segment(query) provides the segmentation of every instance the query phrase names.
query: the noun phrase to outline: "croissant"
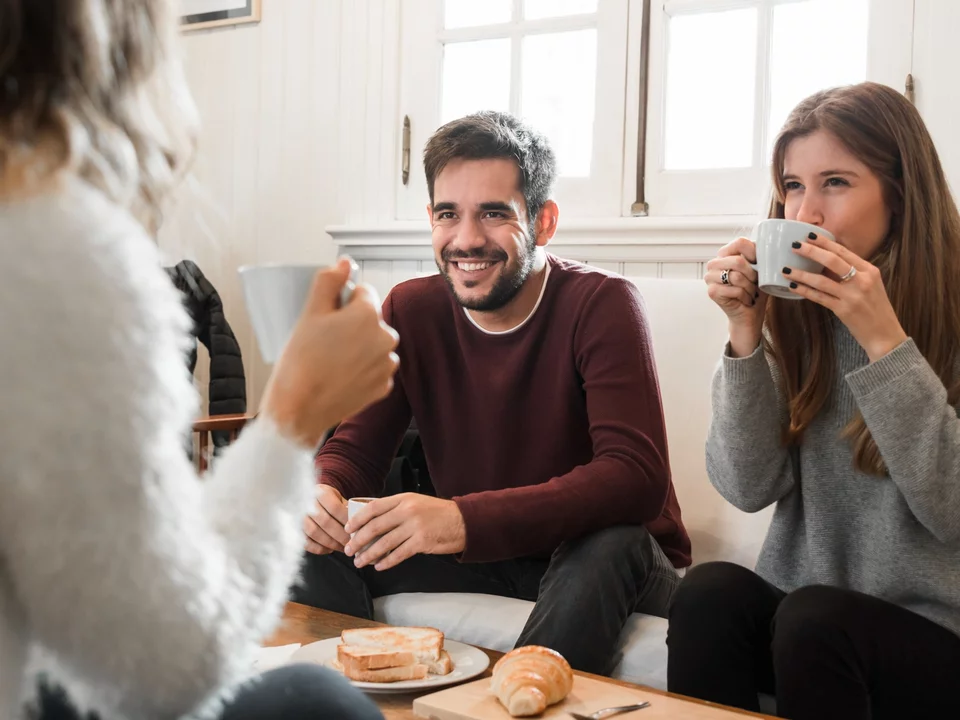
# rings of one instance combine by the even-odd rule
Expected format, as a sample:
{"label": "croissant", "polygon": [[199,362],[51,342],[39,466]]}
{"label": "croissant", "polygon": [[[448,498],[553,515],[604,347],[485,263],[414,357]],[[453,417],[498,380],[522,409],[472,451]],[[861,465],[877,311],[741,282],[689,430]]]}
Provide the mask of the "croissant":
{"label": "croissant", "polygon": [[573,672],[565,658],[558,652],[542,646],[527,646],[512,650],[501,658],[494,666],[492,673],[491,690],[512,717],[525,717],[539,715],[548,707],[562,701],[570,692],[573,682]]}

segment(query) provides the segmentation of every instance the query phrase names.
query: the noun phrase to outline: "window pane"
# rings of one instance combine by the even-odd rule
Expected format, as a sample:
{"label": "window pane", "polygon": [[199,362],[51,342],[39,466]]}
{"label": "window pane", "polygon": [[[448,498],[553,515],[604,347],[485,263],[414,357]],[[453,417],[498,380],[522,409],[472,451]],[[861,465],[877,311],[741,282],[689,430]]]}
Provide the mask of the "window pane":
{"label": "window pane", "polygon": [[[869,0],[809,0],[802,2],[775,6],[771,42],[771,102],[768,129],[768,158],[775,138],[793,107],[806,97],[820,90],[835,86],[863,82],[866,78]],[[815,49],[811,51],[811,38],[815,43]]]}
{"label": "window pane", "polygon": [[757,9],[738,10],[677,16],[670,20],[665,119],[665,168],[669,170],[705,169],[748,167],[753,163],[754,123],[757,41]]}
{"label": "window pane", "polygon": [[512,18],[512,0],[484,0],[480,3],[476,0],[445,0],[445,27],[449,29],[510,22]]}
{"label": "window pane", "polygon": [[594,13],[597,11],[597,0],[525,0],[524,7],[524,18],[529,19],[538,19],[542,18]]}
{"label": "window pane", "polygon": [[509,110],[510,92],[510,39],[497,39],[446,44],[444,48],[441,105],[441,124],[480,110]]}
{"label": "window pane", "polygon": [[560,175],[582,177],[590,175],[593,143],[593,129],[595,109],[597,43],[595,28],[577,31],[526,36],[522,41],[522,58],[521,115],[548,137],[557,156]]}

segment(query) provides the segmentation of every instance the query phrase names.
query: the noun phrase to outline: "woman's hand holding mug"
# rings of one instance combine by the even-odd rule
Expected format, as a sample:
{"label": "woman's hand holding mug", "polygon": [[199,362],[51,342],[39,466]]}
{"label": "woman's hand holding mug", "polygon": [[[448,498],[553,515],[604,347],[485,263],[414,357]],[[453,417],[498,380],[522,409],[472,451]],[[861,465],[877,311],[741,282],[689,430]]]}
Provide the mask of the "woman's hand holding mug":
{"label": "woman's hand holding mug", "polygon": [[398,334],[383,322],[376,290],[363,285],[356,287],[348,304],[340,309],[340,296],[351,272],[350,260],[343,259],[334,266],[317,273],[300,317],[266,387],[261,407],[262,412],[275,421],[283,433],[308,448],[315,449],[328,429],[390,393],[399,360],[394,351],[398,343]]}
{"label": "woman's hand holding mug", "polygon": [[709,297],[717,303],[727,316],[729,321],[731,351],[735,357],[745,357],[753,353],[760,343],[767,296],[759,291],[757,283],[758,277],[757,270],[751,266],[757,263],[756,246],[749,238],[741,237],[721,248],[717,256],[707,263],[704,279],[707,284]]}

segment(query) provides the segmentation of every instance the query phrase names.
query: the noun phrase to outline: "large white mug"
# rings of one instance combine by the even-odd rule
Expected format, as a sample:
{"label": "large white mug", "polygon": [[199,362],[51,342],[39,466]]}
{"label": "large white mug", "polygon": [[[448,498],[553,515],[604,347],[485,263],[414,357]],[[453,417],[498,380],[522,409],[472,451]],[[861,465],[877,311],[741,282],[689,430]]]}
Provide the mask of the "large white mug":
{"label": "large white mug", "polygon": [[792,246],[794,242],[807,242],[811,232],[834,241],[834,236],[823,228],[804,222],[775,218],[761,221],[755,228],[751,238],[756,245],[757,262],[753,267],[758,271],[758,286],[761,291],[769,295],[785,299],[798,300],[803,298],[790,290],[790,279],[783,275],[783,268],[788,267],[815,273],[822,273],[823,266],[794,252]]}
{"label": "large white mug", "polygon": [[[268,264],[240,267],[239,272],[245,301],[262,358],[268,364],[275,363],[289,339],[303,309],[315,276],[324,267],[319,265],[299,265]],[[340,304],[345,305],[349,300],[357,279],[358,267],[352,262],[351,276],[341,293]]]}

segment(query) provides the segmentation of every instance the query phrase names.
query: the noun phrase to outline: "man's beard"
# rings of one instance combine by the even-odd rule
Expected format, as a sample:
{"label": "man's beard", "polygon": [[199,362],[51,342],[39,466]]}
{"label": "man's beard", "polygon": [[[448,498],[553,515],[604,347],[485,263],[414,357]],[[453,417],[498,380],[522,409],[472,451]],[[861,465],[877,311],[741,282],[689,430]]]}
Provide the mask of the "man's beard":
{"label": "man's beard", "polygon": [[[482,249],[478,249],[468,253],[444,250],[441,254],[441,261],[437,263],[438,269],[445,279],[452,293],[459,304],[466,309],[479,312],[488,312],[502,309],[514,299],[532,272],[535,256],[536,242],[531,240],[517,258],[516,267],[511,270],[506,253],[498,249],[491,253]],[[468,299],[460,296],[448,271],[449,263],[461,260],[486,261],[500,262],[501,266],[500,272],[493,286],[486,296],[476,299]]]}

